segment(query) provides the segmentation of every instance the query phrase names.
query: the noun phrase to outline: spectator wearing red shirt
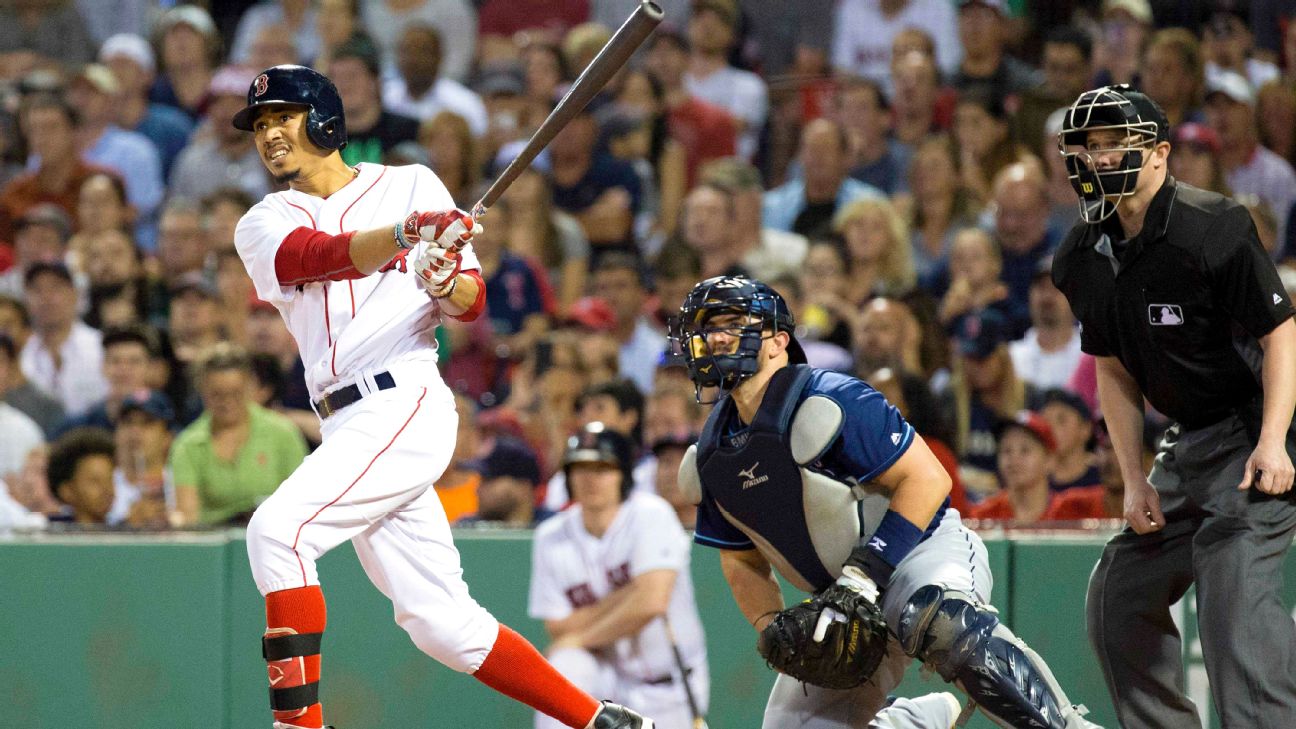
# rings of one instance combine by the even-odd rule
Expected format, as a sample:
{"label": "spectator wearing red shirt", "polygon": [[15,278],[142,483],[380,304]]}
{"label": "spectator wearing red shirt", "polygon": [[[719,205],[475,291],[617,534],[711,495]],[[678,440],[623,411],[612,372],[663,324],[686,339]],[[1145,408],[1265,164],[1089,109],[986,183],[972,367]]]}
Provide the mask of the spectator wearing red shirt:
{"label": "spectator wearing red shirt", "polygon": [[980,504],[970,507],[970,516],[979,519],[1011,520],[1023,525],[1044,521],[1054,499],[1049,489],[1049,474],[1056,446],[1054,435],[1047,421],[1035,412],[1022,410],[1012,419],[1001,422],[997,429],[998,451],[998,467],[1001,490]]}
{"label": "spectator wearing red shirt", "polygon": [[707,161],[736,155],[738,124],[732,115],[724,109],[696,98],[685,89],[684,78],[689,59],[687,39],[676,29],[659,27],[650,45],[645,67],[663,86],[667,111],[667,119],[670,135],[680,142],[685,149],[687,165],[687,184],[690,188],[694,185],[699,167]]}
{"label": "spectator wearing red shirt", "polygon": [[1056,495],[1045,517],[1049,521],[1077,521],[1087,519],[1119,519],[1123,517],[1124,484],[1110,442],[1103,429],[1098,427],[1096,457],[1100,483],[1098,485],[1073,488]]}

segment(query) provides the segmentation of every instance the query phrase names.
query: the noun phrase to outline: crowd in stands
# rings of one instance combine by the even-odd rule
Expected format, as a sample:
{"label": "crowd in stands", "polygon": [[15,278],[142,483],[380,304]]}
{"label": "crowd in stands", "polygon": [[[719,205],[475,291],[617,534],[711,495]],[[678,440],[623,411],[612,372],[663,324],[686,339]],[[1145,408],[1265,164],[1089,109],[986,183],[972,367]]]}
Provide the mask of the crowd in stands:
{"label": "crowd in stands", "polygon": [[[487,285],[487,315],[439,329],[442,375],[458,394],[459,434],[451,464],[436,483],[451,523],[529,527],[568,504],[558,463],[567,436],[596,420],[640,444],[634,488],[661,493],[690,527],[695,513],[676,485],[676,467],[707,416],[665,331],[688,289],[705,277],[742,273],[766,280],[789,300],[810,364],[857,375],[885,394],[915,426],[954,477],[953,503],[969,517],[1034,525],[1120,518],[1122,487],[1098,409],[1093,359],[1081,352],[1076,323],[1049,275],[1051,254],[1080,216],[1056,142],[1064,107],[1094,85],[1129,82],[1160,103],[1172,124],[1170,170],[1179,181],[1230,195],[1247,206],[1291,293],[1296,285],[1296,0],[658,0],[667,18],[628,67],[551,144],[490,211],[474,244]],[[0,526],[101,525],[154,529],[241,524],[321,438],[294,343],[274,306],[258,299],[232,241],[239,217],[275,187],[247,134],[229,124],[260,69],[285,62],[312,65],[334,80],[346,110],[347,164],[429,165],[464,209],[475,202],[637,3],[626,0],[246,0],[189,4],[145,0],[16,0],[0,5]],[[1149,410],[1145,442],[1149,453],[1165,419]]]}

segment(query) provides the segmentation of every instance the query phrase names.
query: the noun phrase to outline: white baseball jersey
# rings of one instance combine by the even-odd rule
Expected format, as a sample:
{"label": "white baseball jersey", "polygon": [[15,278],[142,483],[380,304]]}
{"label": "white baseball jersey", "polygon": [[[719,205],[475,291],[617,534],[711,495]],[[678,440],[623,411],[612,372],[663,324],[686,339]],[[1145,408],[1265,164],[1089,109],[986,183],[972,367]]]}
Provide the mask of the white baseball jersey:
{"label": "white baseball jersey", "polygon": [[[456,207],[444,185],[428,168],[418,165],[396,167],[361,163],[356,178],[326,199],[293,190],[268,195],[241,219],[235,231],[235,246],[254,282],[259,297],[277,306],[297,343],[305,368],[306,383],[313,399],[368,372],[376,371],[397,362],[422,361],[432,364],[437,360],[434,332],[440,321],[440,309],[405,263],[415,261],[427,243],[421,243],[386,270],[360,279],[309,283],[298,286],[281,286],[276,273],[275,258],[280,245],[292,230],[305,227],[331,234],[395,225],[413,211],[447,210]],[[471,245],[462,250],[462,270],[481,269]]]}
{"label": "white baseball jersey", "polygon": [[[706,659],[705,644],[689,569],[690,541],[671,506],[658,495],[632,491],[602,538],[591,535],[583,526],[581,506],[577,505],[543,522],[537,529],[534,541],[528,613],[538,620],[560,620],[570,615],[576,608],[593,604],[639,575],[658,569],[676,570],[677,577],[667,613],[686,667],[704,666]],[[651,680],[678,672],[662,620],[653,620],[636,635],[621,639],[614,645],[618,673],[625,679]]]}

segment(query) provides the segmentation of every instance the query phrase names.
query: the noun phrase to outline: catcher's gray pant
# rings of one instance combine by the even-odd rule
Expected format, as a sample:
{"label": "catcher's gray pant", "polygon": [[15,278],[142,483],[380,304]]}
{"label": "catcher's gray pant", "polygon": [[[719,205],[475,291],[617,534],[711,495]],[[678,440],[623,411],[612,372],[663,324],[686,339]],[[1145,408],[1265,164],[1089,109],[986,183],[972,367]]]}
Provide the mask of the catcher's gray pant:
{"label": "catcher's gray pant", "polygon": [[1254,443],[1239,418],[1231,417],[1212,426],[1184,432],[1174,425],[1161,443],[1149,480],[1157,490],[1167,524],[1159,531],[1140,536],[1127,528],[1108,542],[1090,580],[1087,603],[1088,630],[1123,728],[1201,727],[1195,704],[1185,695],[1181,640],[1169,610],[1195,581],[1200,642],[1215,706],[1224,728],[1296,728],[1296,629],[1280,598],[1283,562],[1296,528],[1296,511],[1291,492],[1281,497],[1269,497],[1254,489],[1236,490]]}
{"label": "catcher's gray pant", "polygon": [[[764,714],[763,729],[787,729],[792,726],[807,729],[858,729],[865,726],[877,729],[949,729],[958,714],[943,698],[934,695],[913,699],[898,699],[892,706],[884,708],[888,694],[898,686],[912,658],[905,655],[893,635],[889,643],[888,654],[870,682],[851,690],[832,690],[805,684],[782,674],[777,677]],[[932,584],[965,592],[988,604],[993,583],[986,549],[980,537],[962,525],[958,512],[951,507],[933,535],[916,547],[898,566],[882,599],[882,609],[893,634],[897,631],[901,609],[919,588]]]}

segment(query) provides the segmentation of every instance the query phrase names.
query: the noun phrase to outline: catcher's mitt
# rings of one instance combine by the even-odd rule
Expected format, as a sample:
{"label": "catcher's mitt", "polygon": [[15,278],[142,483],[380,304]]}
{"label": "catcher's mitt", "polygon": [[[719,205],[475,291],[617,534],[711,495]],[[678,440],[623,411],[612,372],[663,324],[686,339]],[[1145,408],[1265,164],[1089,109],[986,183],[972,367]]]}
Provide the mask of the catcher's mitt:
{"label": "catcher's mitt", "polygon": [[[833,585],[799,604],[781,611],[760,633],[757,648],[771,668],[801,681],[830,689],[849,689],[860,685],[870,678],[881,662],[887,650],[888,630],[880,608],[858,592],[841,585]],[[822,617],[828,624],[821,640],[815,640],[815,633]]]}

